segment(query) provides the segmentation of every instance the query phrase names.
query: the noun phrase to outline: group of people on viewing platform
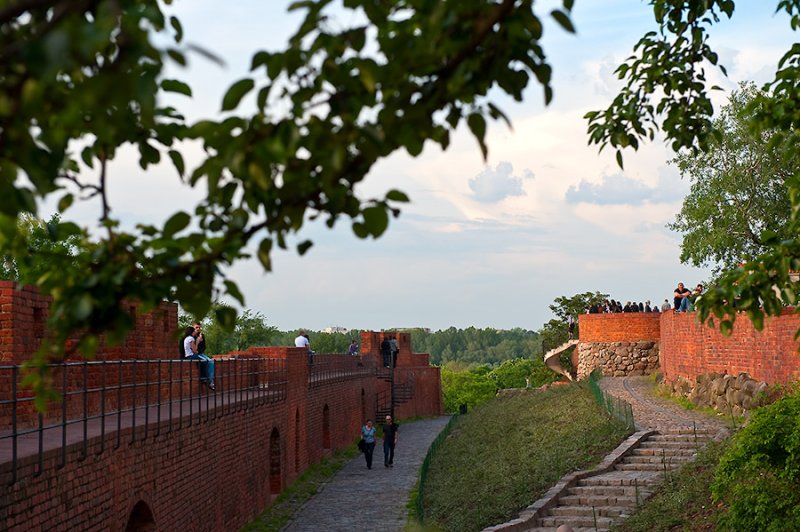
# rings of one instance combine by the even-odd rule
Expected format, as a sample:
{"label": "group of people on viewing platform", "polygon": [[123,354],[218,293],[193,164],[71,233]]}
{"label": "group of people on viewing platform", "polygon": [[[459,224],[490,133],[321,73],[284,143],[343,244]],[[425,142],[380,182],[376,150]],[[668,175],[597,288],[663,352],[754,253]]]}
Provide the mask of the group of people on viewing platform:
{"label": "group of people on viewing platform", "polygon": [[601,303],[592,305],[585,310],[586,314],[609,313],[661,312],[668,311],[672,309],[676,312],[686,312],[692,309],[695,302],[699,299],[703,292],[704,288],[702,283],[698,283],[694,289],[690,290],[683,285],[685,284],[680,281],[674,291],[672,306],[667,298],[660,307],[656,304],[651,305],[651,301],[641,302],[627,302],[623,305],[620,301],[606,299]]}
{"label": "group of people on viewing platform", "polygon": [[659,309],[657,305],[651,305],[649,300],[644,303],[640,302],[626,302],[623,306],[622,302],[612,299],[610,300],[606,300],[602,303],[593,305],[586,309],[586,314],[607,313],[620,313],[643,312],[659,312]]}

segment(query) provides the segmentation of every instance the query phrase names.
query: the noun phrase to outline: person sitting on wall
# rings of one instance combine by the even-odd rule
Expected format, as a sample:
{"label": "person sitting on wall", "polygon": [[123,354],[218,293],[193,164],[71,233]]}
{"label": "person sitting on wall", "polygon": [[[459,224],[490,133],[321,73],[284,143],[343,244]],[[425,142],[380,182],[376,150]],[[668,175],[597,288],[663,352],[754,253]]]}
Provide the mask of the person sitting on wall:
{"label": "person sitting on wall", "polygon": [[691,291],[686,288],[682,282],[679,282],[676,289],[674,291],[674,306],[675,312],[686,312],[689,308],[689,296],[691,295]]}
{"label": "person sitting on wall", "polygon": [[665,299],[661,306],[661,311],[664,312],[665,312],[671,309],[671,306],[668,300],[669,299]]}
{"label": "person sitting on wall", "polygon": [[295,339],[295,347],[303,347],[307,350],[308,362],[309,366],[313,366],[313,359],[314,351],[310,347],[310,342],[309,337],[305,330],[301,329],[298,331],[298,335]]}
{"label": "person sitting on wall", "polygon": [[697,301],[700,299],[704,290],[702,283],[698,283],[692,292],[691,296],[686,299],[689,299],[689,310],[692,310]]}
{"label": "person sitting on wall", "polygon": [[214,360],[204,354],[197,353],[198,348],[197,337],[201,335],[200,324],[193,326],[186,326],[183,343],[184,349],[184,359],[198,360],[200,371],[200,381],[208,386],[209,389],[215,390],[214,377]]}

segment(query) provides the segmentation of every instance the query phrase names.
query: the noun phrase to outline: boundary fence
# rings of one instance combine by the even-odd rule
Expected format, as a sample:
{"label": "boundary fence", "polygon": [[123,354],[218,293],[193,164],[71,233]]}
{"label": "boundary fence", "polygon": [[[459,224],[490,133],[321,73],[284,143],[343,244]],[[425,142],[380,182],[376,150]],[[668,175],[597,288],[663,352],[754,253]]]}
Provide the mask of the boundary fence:
{"label": "boundary fence", "polygon": [[599,381],[601,377],[599,370],[595,370],[589,375],[588,382],[595,398],[600,406],[604,407],[609,414],[623,422],[628,430],[632,432],[635,431],[635,425],[633,411],[631,404],[623,399],[614,396],[602,390],[599,385]]}
{"label": "boundary fence", "polygon": [[416,510],[417,518],[420,523],[424,523],[424,500],[426,480],[428,471],[432,458],[438,451],[443,442],[449,434],[452,428],[459,419],[459,414],[454,414],[448,422],[444,429],[439,433],[430,446],[421,466],[419,476],[418,489],[416,501]]}

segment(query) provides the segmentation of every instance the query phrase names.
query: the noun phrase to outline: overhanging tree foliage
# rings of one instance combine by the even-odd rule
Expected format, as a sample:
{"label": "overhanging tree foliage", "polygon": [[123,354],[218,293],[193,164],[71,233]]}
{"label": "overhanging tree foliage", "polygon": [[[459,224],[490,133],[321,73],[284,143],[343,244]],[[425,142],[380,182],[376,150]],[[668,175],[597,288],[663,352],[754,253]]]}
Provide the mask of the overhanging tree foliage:
{"label": "overhanging tree foliage", "polygon": [[[415,157],[428,140],[447,148],[451,131],[466,122],[484,153],[487,119],[507,119],[488,94],[491,87],[520,101],[532,77],[542,85],[546,101],[551,100],[550,69],[540,44],[544,22],[530,1],[342,1],[354,24],[330,20],[332,0],[294,2],[290,9],[305,11],[305,19],[282,52],[253,51],[250,75],[233,83],[222,98],[219,118],[190,123],[174,108],[163,103],[166,92],[191,97],[193,89],[183,81],[163,76],[167,63],[185,64],[187,54],[198,49],[183,43],[182,24],[155,0],[13,0],[0,9],[0,252],[17,234],[17,215],[36,212],[37,200],[57,193],[62,213],[77,201],[98,199],[101,233],[63,221],[53,229],[58,238],[79,238],[82,244],[73,264],[53,260],[50,274],[37,278],[39,289],[53,296],[49,337],[36,362],[64,358],[63,343],[73,331],[84,331],[77,348],[89,355],[96,349],[98,334],[108,330],[110,342],[120,339],[132,324],[119,303],[122,298],[136,298],[146,308],[170,296],[192,315],[206,315],[214,298],[225,294],[243,303],[243,294],[221,269],[253,253],[268,271],[273,247],[287,247],[287,237],[300,230],[306,220],[321,217],[331,227],[342,217],[349,218],[358,238],[379,237],[407,197],[394,189],[381,198],[357,197],[354,189],[377,161],[402,148]],[[198,204],[172,214],[163,226],[145,224],[124,228],[108,200],[108,183],[115,178],[109,164],[124,146],[136,147],[142,171],[163,160],[170,160],[183,184],[207,191]],[[571,32],[571,0],[564,0],[563,7],[550,12],[556,23]],[[195,163],[183,155],[187,140],[203,146],[203,158]],[[219,308],[217,320],[230,327],[236,319],[232,308]],[[255,106],[255,112],[239,111],[244,99]],[[297,247],[302,255],[312,243],[306,240]]]}
{"label": "overhanging tree foliage", "polygon": [[[52,228],[56,238],[79,238],[82,246],[74,258],[49,262],[50,274],[37,278],[39,289],[53,296],[49,337],[36,361],[62,358],[64,341],[74,330],[85,333],[77,348],[90,355],[97,346],[97,334],[106,331],[110,342],[122,338],[132,323],[118,302],[125,297],[140,300],[146,309],[169,295],[194,315],[205,315],[216,296],[215,288],[241,302],[245,299],[234,282],[224,277],[221,269],[253,253],[268,271],[272,248],[287,246],[287,237],[299,230],[307,219],[322,217],[330,227],[346,216],[358,237],[379,237],[407,197],[397,190],[381,198],[358,197],[353,190],[377,161],[400,149],[417,156],[427,140],[447,148],[451,131],[466,122],[484,153],[487,118],[508,121],[491,96],[506,93],[519,101],[533,76],[543,88],[546,102],[551,100],[550,70],[541,43],[543,20],[531,0],[400,0],[393,2],[342,0],[343,8],[359,13],[350,20],[366,20],[349,26],[328,19],[332,0],[294,2],[307,16],[283,52],[255,51],[250,75],[234,83],[221,100],[221,118],[190,123],[163,100],[166,92],[192,97],[192,88],[182,81],[163,77],[166,63],[184,64],[193,47],[184,43],[180,20],[165,15],[157,0],[12,0],[0,8],[0,253],[14,252],[7,244],[17,238],[17,215],[36,212],[37,200],[56,193],[63,213],[77,200],[98,199],[101,234],[65,221]],[[708,42],[709,31],[720,17],[734,15],[733,0],[653,0],[657,31],[647,33],[617,74],[627,83],[608,109],[588,114],[590,142],[619,150],[652,138],[660,127],[674,148],[707,149],[714,132],[704,69],[719,62]],[[123,227],[108,201],[109,165],[123,146],[135,146],[143,171],[162,160],[170,160],[183,184],[207,191],[199,204],[173,214],[163,226]],[[762,126],[789,133],[800,127],[800,44],[786,54],[769,89],[774,98],[757,108],[755,115]],[[748,267],[752,275],[724,281],[722,287],[754,295],[749,302],[770,295],[774,283],[785,289],[788,269],[798,269],[799,240],[765,242],[776,251]],[[550,13],[560,26],[572,32],[571,0]],[[797,29],[800,0],[781,0],[776,4]],[[195,163],[182,155],[186,140],[202,144],[205,156]],[[787,181],[794,212],[800,207],[800,182]],[[725,292],[703,299],[724,311]],[[220,308],[219,321],[232,327],[236,314]],[[252,114],[237,110],[245,98],[256,107]],[[297,247],[301,254],[312,244],[306,240]],[[741,307],[758,315],[758,304]],[[789,222],[794,235],[798,226],[794,218]]]}
{"label": "overhanging tree foliage", "polygon": [[752,84],[743,84],[738,91],[733,92],[728,103],[713,122],[713,127],[721,133],[719,139],[712,139],[707,152],[686,152],[679,154],[674,161],[682,176],[691,180],[692,186],[674,223],[669,225],[670,229],[683,233],[681,260],[697,266],[715,265],[715,274],[735,268],[741,263],[753,260],[768,249],[762,237],[765,231],[775,235],[780,240],[791,238],[788,221],[792,213],[786,181],[800,171],[800,153],[795,139],[781,134],[773,129],[765,130],[755,127],[753,114],[757,108],[757,99],[770,97]]}
{"label": "overhanging tree foliage", "polygon": [[[735,16],[734,0],[653,0],[653,7],[658,30],[646,33],[634,48],[634,54],[617,69],[617,76],[627,83],[607,109],[588,113],[590,143],[616,149],[618,163],[622,165],[622,149],[629,147],[637,148],[642,141],[652,140],[660,129],[674,150],[708,151],[712,139],[720,141],[722,134],[713,124],[713,108],[708,93],[706,67],[718,65],[718,55],[709,44],[710,31],[721,18]],[[738,311],[744,311],[759,329],[763,326],[764,316],[782,313],[785,305],[797,303],[798,287],[793,275],[800,267],[800,177],[796,174],[786,180],[787,195],[791,204],[791,216],[786,226],[786,240],[769,230],[762,232],[759,238],[768,251],[739,267],[724,273],[696,306],[702,320],[710,319],[726,333],[731,331]],[[780,60],[774,79],[762,88],[772,97],[758,100],[752,106],[753,128],[757,131],[772,131],[774,143],[798,146],[797,133],[800,127],[800,45],[796,42]],[[795,31],[800,27],[800,0],[779,0],[776,12],[787,16],[790,27]]]}

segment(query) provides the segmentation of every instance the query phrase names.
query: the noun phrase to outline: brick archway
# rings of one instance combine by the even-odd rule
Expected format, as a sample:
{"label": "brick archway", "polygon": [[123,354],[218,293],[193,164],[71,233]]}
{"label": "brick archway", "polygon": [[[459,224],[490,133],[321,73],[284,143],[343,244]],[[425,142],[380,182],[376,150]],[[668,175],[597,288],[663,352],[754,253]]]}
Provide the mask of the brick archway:
{"label": "brick archway", "polygon": [[134,506],[129,517],[125,530],[125,532],[155,532],[157,528],[153,514],[150,508],[145,502],[140,500]]}
{"label": "brick archway", "polygon": [[329,450],[331,447],[330,420],[330,411],[329,407],[326,403],[323,408],[323,424],[322,428],[323,442],[323,449]]}
{"label": "brick archway", "polygon": [[273,428],[270,436],[269,449],[269,483],[271,495],[278,495],[282,489],[281,460],[281,452],[280,435],[277,428]]}

